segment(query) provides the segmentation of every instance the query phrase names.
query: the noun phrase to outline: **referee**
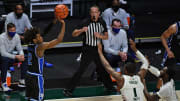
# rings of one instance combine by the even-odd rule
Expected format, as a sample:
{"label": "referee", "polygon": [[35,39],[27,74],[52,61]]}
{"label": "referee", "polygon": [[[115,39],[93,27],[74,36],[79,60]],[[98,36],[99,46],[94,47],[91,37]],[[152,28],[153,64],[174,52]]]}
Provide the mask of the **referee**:
{"label": "referee", "polygon": [[90,15],[91,17],[84,20],[82,24],[76,29],[73,32],[72,36],[75,37],[82,35],[84,39],[83,38],[82,56],[80,64],[80,66],[77,71],[73,76],[71,80],[63,92],[65,96],[72,96],[72,93],[80,79],[83,74],[91,62],[95,62],[97,69],[96,69],[101,79],[108,91],[112,91],[114,90],[112,82],[109,75],[105,70],[102,64],[98,53],[98,49],[97,45],[98,43],[101,39],[104,40],[108,39],[108,35],[106,25],[103,19],[100,18],[100,12],[98,7],[96,6],[92,6],[90,9]]}

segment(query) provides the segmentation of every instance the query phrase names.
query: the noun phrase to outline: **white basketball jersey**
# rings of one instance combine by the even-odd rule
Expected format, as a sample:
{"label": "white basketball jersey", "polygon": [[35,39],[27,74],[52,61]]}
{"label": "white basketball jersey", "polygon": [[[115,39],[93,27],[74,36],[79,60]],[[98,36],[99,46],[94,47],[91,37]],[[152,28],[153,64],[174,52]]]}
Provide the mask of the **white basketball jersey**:
{"label": "white basketball jersey", "polygon": [[172,78],[170,81],[165,84],[160,88],[159,92],[157,92],[157,93],[162,100],[163,98],[163,101],[165,100],[166,101],[178,101],[178,98],[176,94],[174,81]]}
{"label": "white basketball jersey", "polygon": [[132,76],[124,75],[123,74],[124,80],[124,84],[120,91],[121,91],[122,97],[123,95],[126,100],[127,101],[146,101],[144,94],[144,86],[142,82],[141,81],[140,77],[137,75]]}

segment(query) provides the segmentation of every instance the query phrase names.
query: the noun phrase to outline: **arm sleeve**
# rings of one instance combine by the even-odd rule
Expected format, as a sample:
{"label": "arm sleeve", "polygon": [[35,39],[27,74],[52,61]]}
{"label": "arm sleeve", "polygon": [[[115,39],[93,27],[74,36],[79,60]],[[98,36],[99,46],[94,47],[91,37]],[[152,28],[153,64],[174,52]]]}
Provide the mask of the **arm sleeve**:
{"label": "arm sleeve", "polygon": [[118,55],[119,51],[117,51],[111,48],[109,42],[110,44],[109,40],[110,39],[106,40],[103,40],[104,50],[106,53],[110,53],[114,55]]}
{"label": "arm sleeve", "polygon": [[128,45],[126,32],[124,31],[122,32],[123,36],[123,40],[124,40],[122,45],[123,47],[123,52],[126,52],[127,54],[128,49]]}
{"label": "arm sleeve", "polygon": [[17,38],[17,43],[16,47],[18,52],[19,52],[20,55],[24,55],[24,54],[21,43],[19,36]]}
{"label": "arm sleeve", "polygon": [[15,55],[9,53],[5,50],[4,41],[3,43],[2,39],[0,39],[0,50],[1,56],[7,57],[13,59],[15,59]]}
{"label": "arm sleeve", "polygon": [[149,66],[151,67],[147,69],[151,72],[151,73],[157,77],[161,76],[160,75],[160,71],[155,67],[153,66]]}
{"label": "arm sleeve", "polygon": [[149,65],[148,61],[144,56],[138,49],[136,53],[137,56],[140,60],[142,62],[141,69],[146,69],[147,70]]}

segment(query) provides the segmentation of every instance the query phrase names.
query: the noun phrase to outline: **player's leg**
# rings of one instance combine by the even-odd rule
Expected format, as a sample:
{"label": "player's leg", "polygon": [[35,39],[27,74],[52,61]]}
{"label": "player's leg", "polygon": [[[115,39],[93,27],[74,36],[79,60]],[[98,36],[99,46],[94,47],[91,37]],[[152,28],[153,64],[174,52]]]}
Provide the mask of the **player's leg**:
{"label": "player's leg", "polygon": [[90,63],[92,62],[92,58],[93,56],[87,53],[82,53],[82,58],[81,59],[80,66],[73,76],[72,78],[65,89],[64,90],[63,92],[65,96],[72,96],[72,93],[74,89],[79,81],[81,77],[87,68]]}
{"label": "player's leg", "polygon": [[37,100],[40,101],[38,100],[39,98],[39,88],[38,77],[33,75],[27,75],[26,80],[26,97],[27,97],[29,101],[33,100]]}
{"label": "player's leg", "polygon": [[38,76],[38,86],[39,92],[38,99],[39,101],[43,101],[44,97],[44,80],[43,76]]}
{"label": "player's leg", "polygon": [[33,98],[32,97],[34,94],[34,79],[31,75],[27,74],[26,76],[26,80],[25,81],[26,85],[25,94],[27,99]]}

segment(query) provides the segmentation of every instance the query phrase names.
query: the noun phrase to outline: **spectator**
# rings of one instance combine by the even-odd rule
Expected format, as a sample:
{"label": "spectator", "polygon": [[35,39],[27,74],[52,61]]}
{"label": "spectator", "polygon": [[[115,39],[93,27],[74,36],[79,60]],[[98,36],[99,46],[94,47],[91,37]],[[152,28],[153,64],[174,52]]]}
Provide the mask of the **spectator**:
{"label": "spectator", "polygon": [[[21,39],[21,43],[23,44],[24,36],[23,36],[25,31],[28,29],[32,28],[32,26],[28,17],[25,13],[24,13],[22,4],[16,4],[15,9],[14,11],[9,13],[7,16],[5,23],[5,31],[7,27],[8,22],[9,23],[11,23],[15,24],[16,28],[17,35],[18,34],[19,34]],[[26,72],[27,66],[27,57],[25,53],[25,56],[26,58],[22,65],[22,68],[24,72],[21,76],[21,79],[19,81],[24,87],[25,83],[24,78]],[[45,63],[44,63],[46,67],[51,67],[54,65],[52,64],[51,64],[45,61]]]}
{"label": "spectator", "polygon": [[[7,32],[2,33],[0,36],[0,54],[1,64],[0,68],[1,70],[2,90],[5,91],[10,91],[11,89],[7,86],[6,81],[6,77],[8,68],[10,63],[14,63],[12,62],[16,60],[20,61],[24,61],[24,53],[22,48],[21,45],[20,37],[19,36],[16,32],[16,28],[14,24],[13,23],[9,23],[8,25],[7,23]],[[12,52],[16,49],[18,51],[19,55],[13,55]]]}
{"label": "spectator", "polygon": [[107,8],[102,14],[102,16],[106,23],[108,30],[110,28],[112,21],[112,20],[116,18],[121,20],[122,22],[123,27],[122,25],[122,27],[127,30],[128,30],[129,27],[127,19],[127,14],[125,10],[121,8],[120,9],[120,4],[119,0],[112,0],[112,4],[111,8]]}
{"label": "spectator", "polygon": [[[123,0],[120,0],[121,5],[121,9],[122,7],[126,12],[127,10],[127,18],[129,26],[129,28],[127,32],[127,35],[128,39],[133,39],[131,40],[135,41],[135,35],[134,31],[135,27],[135,16],[134,11],[131,6],[129,2],[126,0],[127,1]],[[134,57],[134,60],[138,62],[139,60],[136,56],[136,55],[132,49],[131,48],[130,46],[128,52],[130,54],[133,59]]]}
{"label": "spectator", "polygon": [[[7,33],[7,24],[9,23],[13,23],[16,27],[16,33],[20,36],[21,42],[23,45],[24,36],[23,36],[25,31],[28,29],[30,29],[32,26],[28,17],[24,12],[23,14],[23,6],[21,4],[17,4],[15,7],[15,10],[14,11],[9,13],[6,18],[5,25],[5,30]],[[19,81],[19,85],[17,86],[21,87],[25,87],[25,77],[27,69],[27,57],[25,53],[25,58],[26,58],[24,62],[22,63],[21,68],[21,79]]]}
{"label": "spectator", "polygon": [[116,67],[118,66],[118,62],[122,61],[123,62],[127,61],[128,44],[128,42],[126,32],[124,29],[121,29],[121,21],[118,19],[113,19],[111,27],[108,31],[108,38],[109,36],[108,40],[103,40],[105,55],[108,61],[112,67]]}
{"label": "spectator", "polygon": [[129,2],[128,1],[120,0],[121,5],[121,9],[122,7],[127,13],[127,19],[129,27],[128,32],[127,30],[128,36],[127,34],[128,39],[131,38],[134,42],[135,40],[135,36],[134,32],[135,24],[135,16],[134,11],[131,6]]}
{"label": "spectator", "polygon": [[17,35],[18,34],[19,34],[21,39],[24,39],[23,35],[26,30],[31,28],[32,26],[28,17],[24,12],[23,14],[23,6],[21,4],[17,4],[15,7],[15,10],[14,11],[9,13],[7,16],[5,23],[5,31],[7,29],[7,25],[8,23],[12,23],[15,24],[16,28]]}

